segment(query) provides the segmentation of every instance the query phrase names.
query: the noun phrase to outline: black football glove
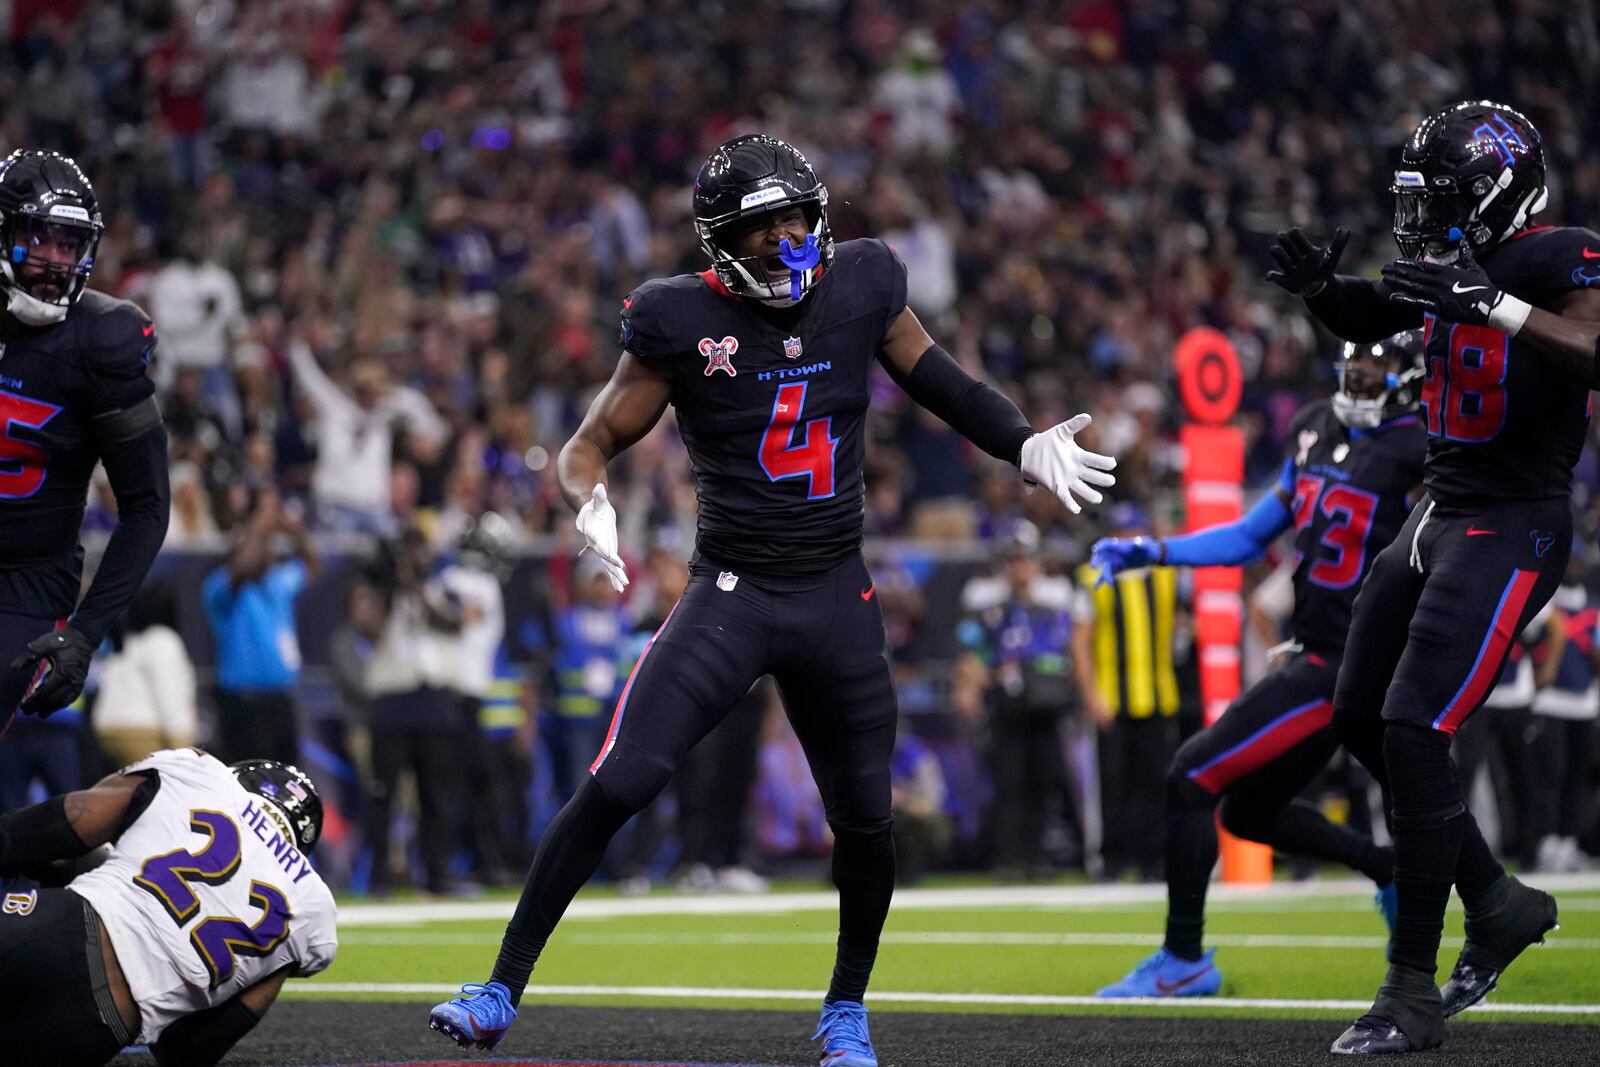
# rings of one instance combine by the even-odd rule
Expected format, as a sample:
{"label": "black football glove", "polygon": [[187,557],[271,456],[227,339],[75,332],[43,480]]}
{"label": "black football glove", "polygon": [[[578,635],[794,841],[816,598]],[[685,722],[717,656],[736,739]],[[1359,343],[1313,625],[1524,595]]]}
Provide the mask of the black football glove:
{"label": "black football glove", "polygon": [[1328,246],[1315,246],[1297,226],[1277,234],[1276,243],[1269,251],[1279,268],[1267,272],[1266,278],[1294,295],[1311,298],[1321,291],[1336,272],[1337,266],[1350,235],[1344,227],[1337,228]]}
{"label": "black football glove", "polygon": [[1448,265],[1405,259],[1397,260],[1383,268],[1382,275],[1391,302],[1409,305],[1453,323],[1493,327],[1514,335],[1528,315],[1527,305],[1501,290],[1489,277],[1463,243],[1457,262]]}
{"label": "black football glove", "polygon": [[11,670],[35,670],[35,675],[20,704],[20,711],[44,717],[71,704],[80,695],[85,683],[94,648],[89,639],[68,625],[38,637],[27,645],[27,652],[11,662]]}

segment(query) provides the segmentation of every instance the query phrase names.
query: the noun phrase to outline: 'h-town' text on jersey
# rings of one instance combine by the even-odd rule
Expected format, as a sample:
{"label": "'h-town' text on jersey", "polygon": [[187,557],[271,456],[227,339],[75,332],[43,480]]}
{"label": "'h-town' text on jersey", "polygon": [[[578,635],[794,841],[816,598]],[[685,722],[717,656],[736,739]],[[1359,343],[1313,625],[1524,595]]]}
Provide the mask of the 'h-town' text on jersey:
{"label": "'h-town' text on jersey", "polygon": [[822,571],[859,548],[863,532],[864,417],[869,404],[869,373],[888,329],[906,306],[905,265],[879,240],[857,240],[839,243],[832,266],[799,306],[786,316],[729,294],[710,272],[649,281],[624,300],[621,343],[627,352],[672,374],[671,398],[695,476],[699,507],[698,551],[710,560],[726,566],[774,574]]}

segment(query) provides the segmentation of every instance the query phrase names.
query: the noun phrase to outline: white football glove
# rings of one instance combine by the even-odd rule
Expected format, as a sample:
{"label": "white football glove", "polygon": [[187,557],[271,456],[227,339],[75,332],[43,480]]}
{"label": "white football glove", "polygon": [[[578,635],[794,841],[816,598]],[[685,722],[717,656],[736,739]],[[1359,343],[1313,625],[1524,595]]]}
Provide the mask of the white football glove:
{"label": "white football glove", "polygon": [[605,484],[595,484],[592,496],[579,512],[576,519],[576,527],[586,540],[586,544],[579,554],[592,550],[602,563],[613,588],[619,593],[624,591],[629,583],[625,566],[618,552],[617,518],[615,508],[608,502]]}
{"label": "white football glove", "polygon": [[1021,447],[1019,466],[1031,489],[1034,484],[1042,485],[1054,493],[1074,515],[1082,512],[1078,498],[1092,504],[1099,504],[1104,498],[1094,486],[1108,487],[1116,483],[1110,472],[1117,465],[1114,458],[1083,450],[1075,441],[1075,435],[1091,423],[1091,416],[1083,412],[1047,431],[1030,436]]}

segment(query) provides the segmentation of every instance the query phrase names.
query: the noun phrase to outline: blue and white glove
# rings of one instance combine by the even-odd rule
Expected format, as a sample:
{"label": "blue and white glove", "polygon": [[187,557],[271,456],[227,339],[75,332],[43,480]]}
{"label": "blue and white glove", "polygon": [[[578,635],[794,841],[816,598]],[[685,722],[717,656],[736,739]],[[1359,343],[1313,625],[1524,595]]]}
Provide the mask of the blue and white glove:
{"label": "blue and white glove", "polygon": [[1107,584],[1120,572],[1161,562],[1164,553],[1159,539],[1141,536],[1129,539],[1107,538],[1099,540],[1092,546],[1090,562],[1092,567],[1098,570],[1096,586]]}
{"label": "blue and white glove", "polygon": [[624,591],[629,583],[625,566],[619,555],[616,511],[608,500],[604,484],[595,484],[590,501],[586,502],[577,515],[576,526],[587,542],[579,554],[592,550],[602,563],[612,586],[619,593]]}

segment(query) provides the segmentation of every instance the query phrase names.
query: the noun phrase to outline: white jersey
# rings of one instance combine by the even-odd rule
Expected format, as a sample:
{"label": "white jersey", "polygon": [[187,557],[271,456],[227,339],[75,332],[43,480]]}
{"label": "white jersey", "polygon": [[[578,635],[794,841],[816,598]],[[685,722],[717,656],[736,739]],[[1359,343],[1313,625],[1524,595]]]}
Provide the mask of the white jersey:
{"label": "white jersey", "polygon": [[71,881],[69,888],[87,899],[101,918],[140,1012],[140,1040],[150,1044],[176,1019],[224,1002],[288,965],[292,976],[309,976],[329,967],[337,948],[335,903],[329,888],[280,828],[282,819],[263,797],[243,789],[221,761],[191,748],[157,752],[124,771],[156,770],[161,784],[152,802],[120,836],[104,865]]}

